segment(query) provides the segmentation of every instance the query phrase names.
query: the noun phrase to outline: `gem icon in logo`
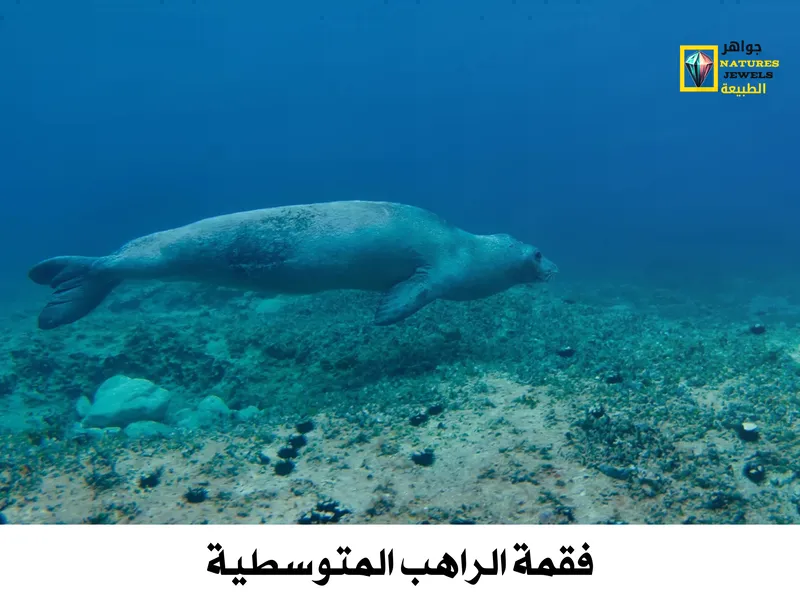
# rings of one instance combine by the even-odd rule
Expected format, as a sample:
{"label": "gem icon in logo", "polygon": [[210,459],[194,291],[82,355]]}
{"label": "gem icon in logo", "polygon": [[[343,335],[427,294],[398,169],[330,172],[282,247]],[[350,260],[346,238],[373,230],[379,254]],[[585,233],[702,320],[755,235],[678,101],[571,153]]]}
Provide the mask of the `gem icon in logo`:
{"label": "gem icon in logo", "polygon": [[685,63],[689,73],[696,87],[702,86],[713,67],[713,59],[703,52],[697,51],[692,54],[686,59]]}
{"label": "gem icon in logo", "polygon": [[718,92],[718,45],[681,45],[680,50],[680,92]]}

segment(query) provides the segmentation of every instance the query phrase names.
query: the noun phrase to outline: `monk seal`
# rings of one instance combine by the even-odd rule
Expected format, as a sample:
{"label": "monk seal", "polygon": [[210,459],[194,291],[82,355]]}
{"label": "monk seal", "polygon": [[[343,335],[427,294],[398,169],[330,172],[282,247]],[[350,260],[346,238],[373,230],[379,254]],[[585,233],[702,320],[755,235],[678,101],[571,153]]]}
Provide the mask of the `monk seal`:
{"label": "monk seal", "polygon": [[436,299],[464,301],[488,297],[516,285],[549,280],[559,269],[535,247],[521,242],[506,234],[476,235],[457,228],[431,212],[411,205],[356,200],[269,208],[218,216],[134,239],[110,255],[101,257],[59,256],[42,261],[31,268],[28,275],[33,282],[53,288],[55,292],[38,317],[38,328],[51,329],[75,322],[93,311],[122,280],[175,280],[201,282],[274,294],[306,294],[339,289],[383,292],[374,319],[376,325],[389,325],[402,321]]}

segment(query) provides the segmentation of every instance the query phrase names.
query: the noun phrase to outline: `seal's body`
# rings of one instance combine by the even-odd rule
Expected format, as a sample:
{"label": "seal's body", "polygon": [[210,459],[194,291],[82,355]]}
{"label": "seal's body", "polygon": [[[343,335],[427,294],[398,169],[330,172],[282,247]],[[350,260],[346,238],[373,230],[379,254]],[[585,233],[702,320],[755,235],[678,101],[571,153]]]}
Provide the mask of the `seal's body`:
{"label": "seal's body", "polygon": [[192,281],[278,294],[307,294],[336,289],[366,290],[385,293],[375,316],[375,324],[386,325],[401,321],[437,298],[448,300],[470,300],[490,296],[518,284],[548,280],[558,269],[534,247],[520,242],[507,235],[474,235],[455,227],[428,211],[408,205],[378,202],[348,201],[263,209],[220,216],[137,238],[106,257],[59,256],[34,265],[28,275],[34,282],[54,288],[54,295],[39,316],[39,328],[50,329],[76,321],[92,311],[118,283],[124,280],[175,280]]}

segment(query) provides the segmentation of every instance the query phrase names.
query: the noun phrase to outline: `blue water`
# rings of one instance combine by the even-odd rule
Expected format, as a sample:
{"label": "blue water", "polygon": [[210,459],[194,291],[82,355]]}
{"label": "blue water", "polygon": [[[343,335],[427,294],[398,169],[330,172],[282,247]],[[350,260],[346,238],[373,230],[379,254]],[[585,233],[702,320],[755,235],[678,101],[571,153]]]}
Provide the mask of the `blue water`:
{"label": "blue water", "polygon": [[[297,0],[286,2],[215,0],[0,0],[0,491],[0,522],[299,522],[319,497],[332,497],[358,521],[421,522],[799,522],[797,421],[800,368],[800,254],[797,168],[800,4],[795,0],[618,1],[582,0]],[[135,237],[225,213],[279,205],[352,199],[399,202],[421,206],[474,233],[508,233],[539,248],[561,271],[554,281],[457,307],[431,304],[396,328],[369,327],[378,300],[344,294],[287,301],[231,291],[158,286],[113,291],[99,310],[57,331],[37,330],[37,315],[54,296],[28,279],[30,266],[55,255],[105,256]],[[724,45],[733,40],[761,45],[760,60],[781,61],[763,96],[679,92],[680,45]],[[308,417],[317,423],[308,440],[287,437]],[[368,505],[386,480],[397,488],[383,504]],[[152,404],[129,413],[119,407],[147,395]],[[261,498],[251,513],[225,498]],[[162,473],[166,486],[140,491],[153,473]],[[114,420],[101,416],[116,401]],[[80,295],[68,282],[61,292]]]}
{"label": "blue water", "polygon": [[[796,239],[799,187],[794,167],[800,130],[795,99],[800,91],[798,23],[800,8],[790,0],[662,3],[633,1],[371,1],[225,2],[214,0],[114,0],[88,2],[0,1],[0,176],[2,277],[7,290],[30,290],[25,271],[32,263],[55,254],[107,254],[132,237],[217,214],[274,205],[359,198],[411,203],[435,210],[461,227],[477,232],[505,231],[537,244],[560,265],[562,277],[650,278],[764,276],[793,274],[800,252]],[[782,61],[766,96],[741,98],[678,92],[679,44],[724,44],[733,39],[761,43],[764,57]]]}

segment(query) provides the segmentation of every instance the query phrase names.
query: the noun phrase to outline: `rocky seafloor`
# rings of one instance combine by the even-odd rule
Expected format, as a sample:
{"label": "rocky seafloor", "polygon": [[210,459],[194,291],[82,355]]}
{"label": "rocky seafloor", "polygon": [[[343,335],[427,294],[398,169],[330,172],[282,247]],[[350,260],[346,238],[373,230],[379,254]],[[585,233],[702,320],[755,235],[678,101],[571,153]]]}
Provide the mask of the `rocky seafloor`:
{"label": "rocky seafloor", "polygon": [[464,304],[438,302],[399,325],[382,328],[371,325],[376,297],[344,291],[299,298],[274,298],[198,286],[128,286],[115,291],[102,307],[78,323],[48,332],[36,330],[37,301],[7,313],[0,326],[0,523],[800,523],[800,296],[741,283],[724,294],[693,295],[649,287],[554,285],[516,289],[486,300]]}

